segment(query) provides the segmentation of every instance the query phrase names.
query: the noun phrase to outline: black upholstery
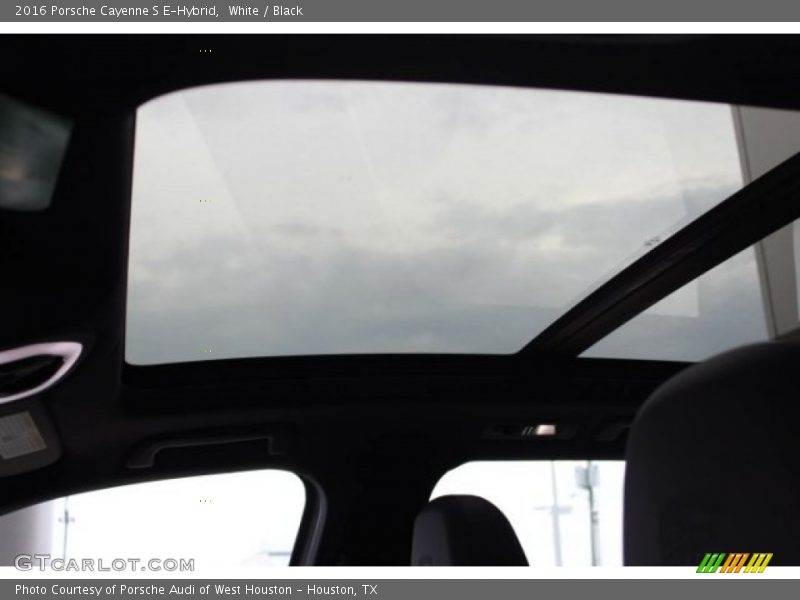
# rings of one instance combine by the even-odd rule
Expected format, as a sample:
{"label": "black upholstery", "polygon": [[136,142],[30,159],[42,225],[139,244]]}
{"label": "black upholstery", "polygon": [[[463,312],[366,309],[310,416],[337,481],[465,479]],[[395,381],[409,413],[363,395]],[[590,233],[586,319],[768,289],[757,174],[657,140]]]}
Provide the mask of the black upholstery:
{"label": "black upholstery", "polygon": [[480,497],[465,495],[452,495],[438,498],[430,502],[420,513],[415,522],[412,547],[412,566],[527,566],[525,554],[511,525],[503,513],[490,502]]}
{"label": "black upholstery", "polygon": [[632,427],[627,447],[625,493],[624,549],[626,565],[698,565],[706,552],[773,552],[772,565],[800,565],[800,438],[797,434],[800,423],[800,343],[772,342],[736,349],[685,370],[659,388],[644,404]]}

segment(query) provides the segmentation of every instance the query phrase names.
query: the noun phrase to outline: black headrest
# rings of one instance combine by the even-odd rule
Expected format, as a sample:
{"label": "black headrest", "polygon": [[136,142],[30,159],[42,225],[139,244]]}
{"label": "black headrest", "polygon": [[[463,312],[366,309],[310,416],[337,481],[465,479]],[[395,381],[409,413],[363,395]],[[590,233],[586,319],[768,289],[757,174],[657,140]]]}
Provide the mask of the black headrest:
{"label": "black headrest", "polygon": [[684,371],[657,390],[642,407],[632,427],[627,446],[625,492],[624,549],[626,565],[699,565],[706,552],[775,553],[771,564],[800,565],[800,377],[800,345],[781,341],[744,347],[719,356]]}
{"label": "black headrest", "polygon": [[480,497],[465,495],[453,495],[440,497],[430,502],[420,513],[415,522],[412,547],[412,566],[527,566],[525,554],[511,525],[503,513],[490,502]]}

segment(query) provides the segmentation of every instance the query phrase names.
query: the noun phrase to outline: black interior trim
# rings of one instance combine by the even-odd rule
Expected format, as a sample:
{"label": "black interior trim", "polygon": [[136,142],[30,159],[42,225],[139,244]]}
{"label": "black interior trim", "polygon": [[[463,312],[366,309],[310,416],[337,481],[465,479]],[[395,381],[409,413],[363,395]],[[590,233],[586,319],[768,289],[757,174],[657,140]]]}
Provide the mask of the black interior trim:
{"label": "black interior trim", "polygon": [[132,452],[127,459],[126,466],[131,469],[139,469],[154,468],[159,453],[169,450],[248,442],[266,442],[264,452],[271,455],[279,455],[287,452],[288,432],[271,429],[254,429],[250,428],[246,430],[220,431],[216,430],[196,432],[174,436],[164,436],[145,441]]}

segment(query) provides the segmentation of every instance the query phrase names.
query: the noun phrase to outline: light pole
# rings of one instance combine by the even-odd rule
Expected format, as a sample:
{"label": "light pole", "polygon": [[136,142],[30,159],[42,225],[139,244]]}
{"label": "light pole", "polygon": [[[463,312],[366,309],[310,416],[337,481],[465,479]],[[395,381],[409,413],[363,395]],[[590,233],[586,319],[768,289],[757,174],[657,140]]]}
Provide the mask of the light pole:
{"label": "light pole", "polygon": [[68,503],[69,497],[65,497],[63,507],[64,507],[63,516],[58,520],[64,524],[63,535],[62,556],[63,560],[67,560],[68,537],[69,525],[74,522],[74,518],[71,517],[69,512]]}
{"label": "light pole", "polygon": [[576,466],[576,480],[579,487],[587,490],[588,494],[588,498],[590,521],[591,560],[592,566],[599,566],[601,562],[599,521],[599,513],[597,509],[594,489],[598,484],[599,481],[597,465],[593,464],[591,460],[587,460],[586,467]]}
{"label": "light pole", "polygon": [[551,460],[551,474],[552,496],[553,503],[551,512],[553,523],[554,550],[556,566],[562,566],[563,562],[561,545],[560,516],[561,508],[558,501],[557,484],[555,462]]}
{"label": "light pole", "polygon": [[556,566],[563,566],[563,561],[560,524],[560,514],[567,514],[571,512],[572,507],[568,505],[560,505],[559,502],[555,460],[550,462],[552,503],[549,505],[533,507],[536,510],[545,510],[550,513],[552,521],[554,560]]}

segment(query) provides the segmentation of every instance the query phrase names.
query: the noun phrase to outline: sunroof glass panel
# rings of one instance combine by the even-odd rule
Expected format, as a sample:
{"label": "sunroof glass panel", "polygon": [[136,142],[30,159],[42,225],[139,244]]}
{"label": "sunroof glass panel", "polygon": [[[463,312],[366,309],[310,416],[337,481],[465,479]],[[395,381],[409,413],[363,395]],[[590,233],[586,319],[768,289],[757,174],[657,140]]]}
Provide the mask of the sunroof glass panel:
{"label": "sunroof glass panel", "polygon": [[[587,350],[583,356],[613,358],[697,361],[737,346],[773,338],[796,338],[800,327],[798,312],[798,257],[800,253],[798,221],[787,225],[683,287],[648,310],[638,315]],[[759,107],[736,106],[734,110],[739,152],[745,181],[753,181],[797,153],[800,148],[800,112]],[[774,202],[774,198],[764,197],[762,203]]]}
{"label": "sunroof glass panel", "polygon": [[706,359],[715,354],[744,344],[768,339],[762,293],[754,249],[748,248],[668,296],[611,333],[583,353],[587,357],[659,360],[692,362]]}
{"label": "sunroof glass panel", "polygon": [[359,353],[514,353],[589,290],[666,236],[742,186],[730,108],[724,105],[582,93],[485,86],[403,83],[294,81],[241,83],[198,88],[157,98],[138,110],[132,208],[126,354],[129,363],[146,364],[257,356]]}

